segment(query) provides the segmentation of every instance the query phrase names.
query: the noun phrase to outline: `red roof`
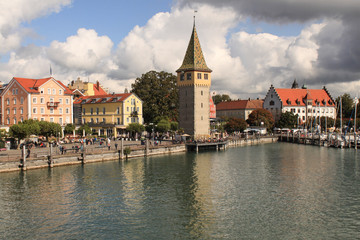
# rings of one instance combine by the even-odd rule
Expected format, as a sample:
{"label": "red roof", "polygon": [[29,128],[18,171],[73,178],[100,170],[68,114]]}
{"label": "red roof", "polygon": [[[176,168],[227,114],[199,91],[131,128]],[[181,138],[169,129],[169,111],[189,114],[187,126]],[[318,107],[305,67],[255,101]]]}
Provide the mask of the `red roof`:
{"label": "red roof", "polygon": [[107,92],[103,90],[100,86],[96,86],[98,85],[96,84],[93,85],[94,95],[104,95],[108,94]]}
{"label": "red roof", "polygon": [[216,109],[217,111],[226,110],[231,110],[250,109],[254,109],[263,108],[263,100],[235,100],[237,101],[233,101],[221,102],[216,105]]}
{"label": "red roof", "polygon": [[277,93],[283,104],[283,106],[305,106],[305,101],[308,100],[312,100],[312,105],[316,105],[325,106],[335,106],[335,102],[333,100],[329,95],[326,90],[322,89],[286,89],[276,88],[275,90]]}
{"label": "red roof", "polygon": [[40,79],[36,79],[22,78],[15,77],[12,79],[15,79],[27,92],[32,93],[40,93],[39,89],[38,88],[48,81],[52,79],[55,81],[64,88],[64,93],[67,94],[72,94],[72,91],[65,86],[61,81],[53,79],[52,77]]}
{"label": "red roof", "polygon": [[[92,96],[82,96],[75,100],[74,103],[75,104],[83,104],[92,103],[92,102],[92,100],[96,100],[93,103],[99,103],[103,102],[103,99],[105,103],[114,102],[121,102],[131,95],[133,93],[124,93],[122,94],[108,94]],[[81,102],[84,100],[86,100],[85,102]],[[116,101],[115,99],[116,97]]]}

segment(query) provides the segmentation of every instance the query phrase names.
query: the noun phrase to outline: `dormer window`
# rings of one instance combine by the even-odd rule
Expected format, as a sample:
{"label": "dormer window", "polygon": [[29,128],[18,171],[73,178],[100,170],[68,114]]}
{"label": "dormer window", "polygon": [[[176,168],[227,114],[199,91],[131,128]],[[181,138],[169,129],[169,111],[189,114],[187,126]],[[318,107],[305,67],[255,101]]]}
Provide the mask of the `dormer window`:
{"label": "dormer window", "polygon": [[286,103],[290,105],[291,103],[292,102],[288,99],[287,98]]}

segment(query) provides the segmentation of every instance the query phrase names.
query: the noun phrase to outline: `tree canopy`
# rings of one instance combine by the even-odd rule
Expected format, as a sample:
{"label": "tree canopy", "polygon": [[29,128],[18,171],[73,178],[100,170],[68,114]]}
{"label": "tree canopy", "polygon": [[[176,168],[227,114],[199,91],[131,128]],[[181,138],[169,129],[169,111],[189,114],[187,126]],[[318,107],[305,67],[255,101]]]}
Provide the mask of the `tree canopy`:
{"label": "tree canopy", "polygon": [[224,128],[227,132],[231,133],[235,131],[243,131],[247,128],[247,124],[245,120],[238,118],[230,118],[226,124],[225,123]]}
{"label": "tree canopy", "polygon": [[132,84],[132,88],[131,92],[136,94],[143,102],[143,115],[145,123],[154,123],[156,117],[158,116],[167,117],[173,121],[177,121],[178,117],[178,92],[176,82],[176,76],[170,73],[164,72],[149,71],[141,76],[142,77],[136,79],[134,84]]}
{"label": "tree canopy", "polygon": [[[346,93],[336,98],[337,106],[340,107],[340,99],[341,97],[342,105],[342,113],[343,118],[350,118],[352,114],[354,107],[354,100],[355,99],[351,98],[350,94]],[[354,117],[353,115],[352,117]]]}
{"label": "tree canopy", "polygon": [[11,136],[17,138],[20,140],[30,136],[31,135],[41,135],[46,137],[47,138],[51,136],[60,136],[61,132],[61,127],[58,123],[54,123],[43,121],[39,121],[30,119],[11,126],[9,131]]}
{"label": "tree canopy", "polygon": [[214,104],[216,105],[221,102],[228,101],[232,100],[231,99],[229,95],[225,94],[219,95],[221,94],[216,94],[216,95],[212,97]]}
{"label": "tree canopy", "polygon": [[264,128],[265,127],[269,130],[271,130],[274,124],[274,120],[272,115],[268,110],[264,109],[257,109],[253,111],[252,112],[248,117],[247,122],[250,126],[261,126],[262,124],[260,123],[263,123]]}
{"label": "tree canopy", "polygon": [[73,132],[74,129],[75,131],[75,125],[70,123],[71,124],[67,124],[65,127],[64,132],[70,134],[74,133]]}
{"label": "tree canopy", "polygon": [[81,136],[82,136],[84,131],[85,131],[85,135],[91,134],[92,132],[90,127],[86,124],[85,124],[81,126],[80,126],[78,130],[77,129],[77,133]]}
{"label": "tree canopy", "polygon": [[292,112],[287,112],[289,111],[285,112],[280,115],[280,119],[276,122],[276,126],[280,128],[293,128],[297,126],[298,122],[298,117],[297,113],[296,115]]}

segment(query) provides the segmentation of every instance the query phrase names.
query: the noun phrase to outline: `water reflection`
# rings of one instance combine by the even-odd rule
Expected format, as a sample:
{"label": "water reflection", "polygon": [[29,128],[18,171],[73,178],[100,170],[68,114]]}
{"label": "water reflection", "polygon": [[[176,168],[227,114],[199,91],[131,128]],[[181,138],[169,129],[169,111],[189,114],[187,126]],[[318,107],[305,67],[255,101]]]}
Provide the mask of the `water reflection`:
{"label": "water reflection", "polygon": [[230,149],[224,152],[207,152],[196,154],[179,154],[141,159],[136,159],[126,162],[111,162],[54,168],[15,173],[2,174],[0,180],[0,234],[4,239],[41,239],[45,238],[78,239],[96,238],[115,239],[300,239],[347,239],[357,237],[360,220],[360,184],[359,153],[354,150],[331,149],[289,144],[274,144]]}

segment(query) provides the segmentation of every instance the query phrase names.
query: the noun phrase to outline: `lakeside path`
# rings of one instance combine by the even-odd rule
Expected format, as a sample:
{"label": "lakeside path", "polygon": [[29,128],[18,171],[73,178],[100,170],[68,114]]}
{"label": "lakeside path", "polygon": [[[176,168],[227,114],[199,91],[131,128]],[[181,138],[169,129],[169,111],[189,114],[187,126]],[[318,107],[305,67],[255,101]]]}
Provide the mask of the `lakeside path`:
{"label": "lakeside path", "polygon": [[[126,157],[121,152],[121,140],[117,141],[111,141],[110,151],[107,146],[98,143],[86,145],[85,150],[85,154],[78,149],[77,152],[74,148],[75,146],[80,147],[80,143],[62,144],[67,150],[65,154],[61,154],[59,147],[52,147],[52,161],[49,161],[51,147],[39,148],[32,147],[30,157],[26,159],[25,166],[20,167],[21,157],[21,149],[0,152],[0,172],[7,172],[33,169],[51,167],[98,162],[116,160],[122,160]],[[185,143],[179,144],[173,144],[172,141],[160,141],[154,146],[151,140],[148,149],[145,145],[141,145],[141,141],[123,141],[123,147],[130,147],[131,153],[127,156],[130,158],[151,156],[154,155],[173,154],[187,151]],[[248,139],[240,138],[228,139],[226,144],[230,147],[244,146],[275,142],[278,138],[269,136],[270,137],[254,138]],[[116,150],[115,144],[118,145]]]}

